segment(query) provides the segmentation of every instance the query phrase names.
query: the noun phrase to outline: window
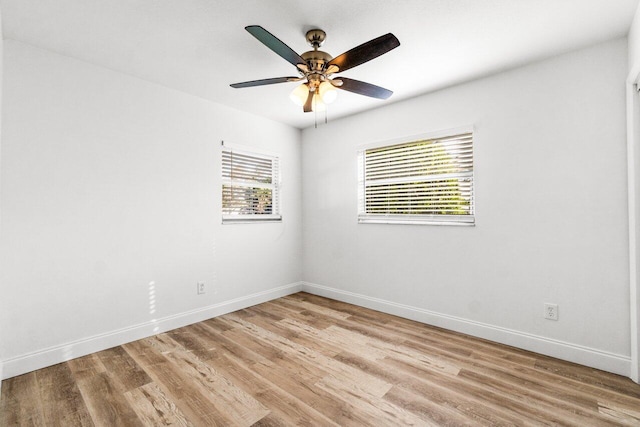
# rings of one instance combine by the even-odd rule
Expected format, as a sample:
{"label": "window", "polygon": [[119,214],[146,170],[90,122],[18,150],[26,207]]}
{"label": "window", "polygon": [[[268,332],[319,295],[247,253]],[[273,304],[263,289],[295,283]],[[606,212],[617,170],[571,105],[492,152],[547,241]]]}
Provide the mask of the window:
{"label": "window", "polygon": [[358,222],[364,223],[439,224],[474,225],[473,152],[473,137],[471,132],[459,132],[449,136],[434,138],[419,137],[412,140],[390,145],[379,146],[359,151],[359,209]]}
{"label": "window", "polygon": [[276,221],[281,221],[279,206],[279,161],[278,157],[233,148],[223,145],[222,150],[222,222]]}

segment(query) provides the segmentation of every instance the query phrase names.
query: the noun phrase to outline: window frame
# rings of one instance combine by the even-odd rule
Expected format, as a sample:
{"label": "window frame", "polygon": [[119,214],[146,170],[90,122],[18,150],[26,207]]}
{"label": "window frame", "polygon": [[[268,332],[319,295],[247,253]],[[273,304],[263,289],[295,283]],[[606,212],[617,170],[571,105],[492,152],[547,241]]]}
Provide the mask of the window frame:
{"label": "window frame", "polygon": [[436,140],[449,138],[460,135],[470,134],[472,141],[472,158],[475,157],[475,130],[473,126],[460,127],[381,141],[361,145],[357,147],[358,189],[358,195],[357,220],[359,224],[406,224],[431,225],[475,226],[475,160],[472,165],[472,169],[469,177],[470,181],[470,215],[441,214],[394,214],[366,213],[365,199],[367,182],[365,180],[365,154],[367,150],[389,147],[427,140]]}
{"label": "window frame", "polygon": [[[275,153],[248,146],[235,144],[222,141],[220,148],[220,163],[221,170],[220,174],[221,180],[220,188],[221,192],[220,198],[221,202],[221,216],[222,224],[240,224],[259,223],[282,222],[281,203],[281,176],[280,155]],[[224,190],[225,186],[233,186],[253,188],[270,188],[272,196],[271,198],[272,214],[231,214],[225,213],[224,200]],[[243,181],[230,179],[224,176],[224,152],[233,152],[244,155],[272,161],[271,177],[271,184],[261,183],[257,181],[252,186],[250,181]]]}

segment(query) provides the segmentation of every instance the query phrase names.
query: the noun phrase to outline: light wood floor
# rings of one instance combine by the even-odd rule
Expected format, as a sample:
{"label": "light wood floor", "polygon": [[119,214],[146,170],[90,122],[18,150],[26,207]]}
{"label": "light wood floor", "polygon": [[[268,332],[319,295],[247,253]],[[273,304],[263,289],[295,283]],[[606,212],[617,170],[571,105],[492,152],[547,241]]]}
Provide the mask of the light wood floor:
{"label": "light wood floor", "polygon": [[6,380],[2,386],[0,426],[47,425],[155,426],[160,425],[204,426],[362,425],[572,425],[579,426],[640,425],[640,387],[627,378],[459,334],[301,292],[294,295]]}

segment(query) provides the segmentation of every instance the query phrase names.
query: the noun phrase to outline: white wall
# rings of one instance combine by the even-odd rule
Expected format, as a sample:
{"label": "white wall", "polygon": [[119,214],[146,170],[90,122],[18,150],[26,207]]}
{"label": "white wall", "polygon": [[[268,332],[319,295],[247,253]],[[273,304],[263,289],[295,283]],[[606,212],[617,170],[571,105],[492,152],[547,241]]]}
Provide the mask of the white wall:
{"label": "white wall", "polygon": [[[3,62],[4,40],[2,36],[2,18],[0,12],[0,190],[2,187],[2,123],[1,117],[2,105],[2,96],[3,66]],[[2,200],[0,196],[0,241],[2,241]],[[3,367],[3,362],[0,357],[0,394],[2,389]],[[0,322],[0,330],[2,330],[3,326]],[[0,280],[0,292],[1,290],[1,282]],[[0,347],[2,342],[0,338]]]}
{"label": "white wall", "polygon": [[[300,152],[300,131],[128,76],[9,40],[5,41],[5,53],[2,172],[2,230],[0,280],[2,286],[0,304],[0,360],[4,360],[6,378],[39,365],[73,357],[101,346],[214,315],[222,302],[231,302],[229,308],[298,289],[301,275]],[[283,223],[221,225],[220,140],[256,147],[281,154]],[[196,295],[197,281],[204,281],[209,291],[204,295]]]}
{"label": "white wall", "polygon": [[[630,351],[625,115],[626,39],[619,39],[455,87],[394,104],[303,132],[303,270],[305,286],[317,293],[347,300],[624,374],[629,373]],[[476,227],[357,224],[356,147],[375,141],[463,126],[474,124]],[[559,322],[543,319],[544,302],[559,303]]]}
{"label": "white wall", "polygon": [[640,60],[640,5],[639,5],[634,16],[628,35],[628,55],[629,63],[628,61],[629,68],[632,68],[634,64],[638,63]]}
{"label": "white wall", "polygon": [[637,90],[636,83],[640,77],[640,5],[635,14],[628,36],[628,66],[629,72],[626,85],[627,99],[627,136],[629,223],[630,285],[631,371],[631,377],[635,382],[640,382],[640,263],[638,259],[640,239],[640,113],[640,98]]}

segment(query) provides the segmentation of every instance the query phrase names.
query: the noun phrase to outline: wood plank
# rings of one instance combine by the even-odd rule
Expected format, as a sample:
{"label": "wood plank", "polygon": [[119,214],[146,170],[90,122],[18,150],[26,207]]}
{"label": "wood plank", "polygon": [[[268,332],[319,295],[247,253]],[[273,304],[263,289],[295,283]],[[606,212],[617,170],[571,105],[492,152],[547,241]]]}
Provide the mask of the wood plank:
{"label": "wood plank", "polygon": [[271,410],[269,417],[277,416],[277,420],[286,421],[287,425],[308,425],[314,423],[320,423],[326,426],[338,426],[324,415],[302,401],[288,391],[278,386],[255,372],[251,367],[244,365],[242,361],[233,359],[233,356],[223,355],[209,362],[246,392],[251,394],[260,402]]}
{"label": "wood plank", "polygon": [[[347,312],[335,309],[328,304],[323,306],[311,303],[304,300],[297,300],[290,296],[287,296],[275,301],[277,303],[285,305],[292,300],[296,302],[292,303],[295,307],[299,307],[300,311],[307,310],[313,312],[317,312],[326,316],[333,318],[337,320],[342,320],[346,319],[352,315]],[[354,306],[350,306],[353,308]]]}
{"label": "wood plank", "polygon": [[[578,393],[572,388],[558,387],[553,378],[546,378],[544,373],[540,374],[534,370],[528,369],[514,363],[505,362],[501,359],[494,359],[487,357],[480,357],[473,352],[472,357],[463,358],[456,355],[449,355],[450,359],[454,360],[463,370],[458,374],[472,382],[487,384],[494,382],[497,387],[507,387],[513,392],[515,388],[525,396],[533,394],[535,399],[539,399],[543,401],[548,401],[555,405],[562,405],[574,411],[584,408],[590,411],[596,410],[596,400],[583,393]],[[438,353],[437,349],[412,342],[405,344],[417,349],[426,349],[430,352]]]}
{"label": "wood plank", "polygon": [[322,334],[320,330],[312,326],[308,323],[301,322],[296,319],[290,319],[286,318],[266,328],[272,332],[277,333],[296,343],[311,349],[325,356],[332,357],[341,352],[343,350],[338,346],[334,345],[329,339],[321,340],[319,339]]}
{"label": "wood plank", "polygon": [[568,391],[563,393],[548,388],[542,389],[533,386],[516,378],[512,381],[505,381],[489,375],[470,371],[463,369],[458,377],[466,381],[470,384],[483,388],[504,396],[511,396],[516,395],[530,402],[535,402],[535,406],[538,410],[550,413],[557,413],[562,420],[574,420],[578,425],[588,419],[597,420],[600,426],[615,425],[609,418],[595,414],[597,407],[595,400],[583,399],[578,396],[572,396]]}
{"label": "wood plank", "polygon": [[231,423],[235,425],[249,425],[266,415],[270,411],[251,396],[236,386],[229,380],[212,367],[199,359],[180,344],[170,338],[168,334],[161,334],[151,339],[147,340],[152,347],[159,351],[173,364],[183,377],[187,379],[189,383],[197,386],[209,400],[210,405],[216,408],[218,413]]}
{"label": "wood plank", "polygon": [[102,351],[97,354],[105,368],[122,386],[122,392],[140,387],[151,382],[150,378],[146,373],[129,355],[122,347],[117,347]]}
{"label": "wood plank", "polygon": [[259,305],[259,308],[277,313],[284,318],[294,319],[309,325],[317,329],[323,329],[336,323],[341,320],[331,316],[324,314],[320,311],[312,311],[308,309],[301,310],[292,308],[292,304],[284,303],[278,300]]}
{"label": "wood plank", "polygon": [[343,400],[349,400],[352,405],[366,415],[369,419],[376,420],[382,425],[406,425],[410,426],[419,425],[436,425],[432,423],[428,423],[416,416],[412,413],[392,403],[377,396],[372,395],[366,387],[362,387],[358,384],[344,381],[340,378],[331,375],[324,378],[315,385]]}
{"label": "wood plank", "polygon": [[319,412],[325,417],[342,426],[351,425],[367,425],[367,418],[362,418],[360,414],[351,411],[351,407],[348,402],[335,398],[321,389],[299,377],[291,374],[288,370],[277,365],[267,366],[258,363],[250,367],[254,372],[269,381],[296,397],[310,407]]}
{"label": "wood plank", "polygon": [[[416,405],[409,407],[401,406],[407,410],[413,409],[418,411],[418,415],[424,417],[426,409],[433,411],[433,404],[439,409],[427,418],[441,423],[445,420],[459,420],[463,419],[472,420],[476,423],[490,425],[504,421],[493,413],[492,408],[486,408],[476,400],[460,394],[459,387],[449,388],[440,387],[432,382],[412,371],[413,367],[409,366],[407,370],[399,369],[389,369],[388,360],[371,360],[346,352],[335,358],[339,360],[378,377],[383,378],[395,386],[383,397],[397,404],[406,401],[415,401]],[[427,400],[430,404],[425,402],[419,403],[420,399]],[[432,375],[438,375],[435,371]],[[412,397],[408,398],[409,393]]]}
{"label": "wood plank", "polygon": [[35,371],[8,379],[3,381],[2,394],[0,401],[0,426],[44,426],[46,419],[40,396],[40,391],[36,375],[38,371]]}
{"label": "wood plank", "polygon": [[208,334],[201,334],[192,327],[187,328],[182,328],[172,331],[167,332],[167,335],[197,356],[200,360],[208,360],[216,356],[219,350],[220,345],[212,339],[209,338]]}
{"label": "wood plank", "polygon": [[[366,313],[371,310],[347,303],[303,292],[295,293],[273,301],[279,303],[287,303],[291,304],[295,307],[299,307],[299,305],[305,303],[305,306],[313,310],[323,310],[327,309],[341,313],[339,317],[347,318],[352,315],[359,313]],[[376,317],[379,313],[375,313]]]}
{"label": "wood plank", "polygon": [[67,364],[76,381],[107,371],[99,357],[98,353],[88,355],[68,361]]}
{"label": "wood plank", "polygon": [[536,370],[548,372],[585,383],[614,392],[619,393],[636,398],[640,398],[640,389],[631,379],[616,375],[614,375],[592,368],[573,364],[569,366],[565,363],[559,360],[544,356],[537,356],[535,363]]}
{"label": "wood plank", "polygon": [[[528,420],[535,424],[543,424],[547,422],[556,423],[557,413],[545,413],[536,405],[528,405],[522,401],[521,397],[515,394],[510,395],[498,393],[488,388],[466,382],[457,377],[441,375],[392,358],[381,361],[388,367],[402,370],[420,379],[420,383],[413,383],[408,385],[413,391],[417,391],[419,395],[436,391],[442,396],[446,396],[447,401],[451,404],[455,402],[465,402],[464,407],[465,414],[474,419],[483,421],[493,425],[518,425],[524,420]],[[571,414],[565,414],[568,420],[573,421]]]}
{"label": "wood plank", "polygon": [[52,425],[61,426],[93,426],[94,424],[70,369],[67,364],[59,364],[37,371],[38,384],[45,420]]}
{"label": "wood plank", "polygon": [[159,387],[152,383],[148,383],[138,388],[128,391],[123,394],[144,425],[149,426],[175,426],[192,427],[193,425],[186,417],[173,401],[168,398]]}
{"label": "wood plank", "polygon": [[360,343],[364,346],[361,350],[363,354],[376,354],[376,359],[381,359],[391,357],[416,366],[422,369],[426,369],[448,375],[455,376],[459,373],[460,367],[456,364],[450,362],[445,359],[416,351],[409,347],[399,344],[391,344],[384,341],[368,337],[362,337],[357,334],[338,327],[331,327],[326,331],[335,337],[339,337],[344,346],[350,345],[352,346],[356,343]]}
{"label": "wood plank", "polygon": [[252,427],[284,427],[292,425],[285,421],[274,414],[269,414],[262,418],[252,425]]}
{"label": "wood plank", "polygon": [[411,392],[404,388],[395,385],[384,397],[385,400],[414,414],[423,420],[427,423],[442,426],[452,426],[492,425],[482,419],[472,421],[469,417],[464,414],[424,396]]}
{"label": "wood plank", "polygon": [[92,419],[96,426],[113,426],[117,425],[138,426],[144,426],[122,394],[121,389],[105,371],[91,376],[78,380],[77,383]]}
{"label": "wood plank", "polygon": [[[266,354],[260,351],[256,351],[256,348],[232,338],[234,332],[239,330],[235,328],[230,328],[221,333],[216,330],[210,328],[208,324],[191,325],[197,332],[200,339],[211,341],[217,345],[220,353],[230,354],[234,357],[241,360],[246,364],[261,363],[268,365],[271,357],[278,357],[273,353],[280,350],[271,350]],[[256,342],[256,339],[251,339],[245,343]]]}
{"label": "wood plank", "polygon": [[233,326],[229,326],[225,321],[224,323],[224,316],[220,316],[222,317],[218,317],[206,320],[200,323],[200,324],[205,325],[214,330],[218,332],[223,332],[230,329],[233,329]]}
{"label": "wood plank", "polygon": [[605,415],[617,424],[621,425],[636,426],[640,426],[640,408],[626,408],[599,402],[598,409],[599,413]]}
{"label": "wood plank", "polygon": [[378,397],[382,397],[391,387],[391,385],[355,369],[336,362],[335,360],[289,340],[246,321],[233,314],[228,314],[226,317],[249,330],[257,338],[267,342],[275,342],[281,345],[284,350],[312,364],[317,364],[335,376],[343,378],[343,380],[366,386],[370,393]]}
{"label": "wood plank", "polygon": [[[181,371],[180,367],[166,358],[166,354],[162,354],[162,350],[166,345],[152,342],[156,337],[138,341],[138,346],[125,346],[126,350],[134,360],[139,363],[162,392],[187,418],[193,425],[223,426],[231,424],[230,420],[223,415],[211,401],[207,390],[203,388],[199,382],[191,381],[190,377]],[[148,365],[147,361],[154,362]]]}

